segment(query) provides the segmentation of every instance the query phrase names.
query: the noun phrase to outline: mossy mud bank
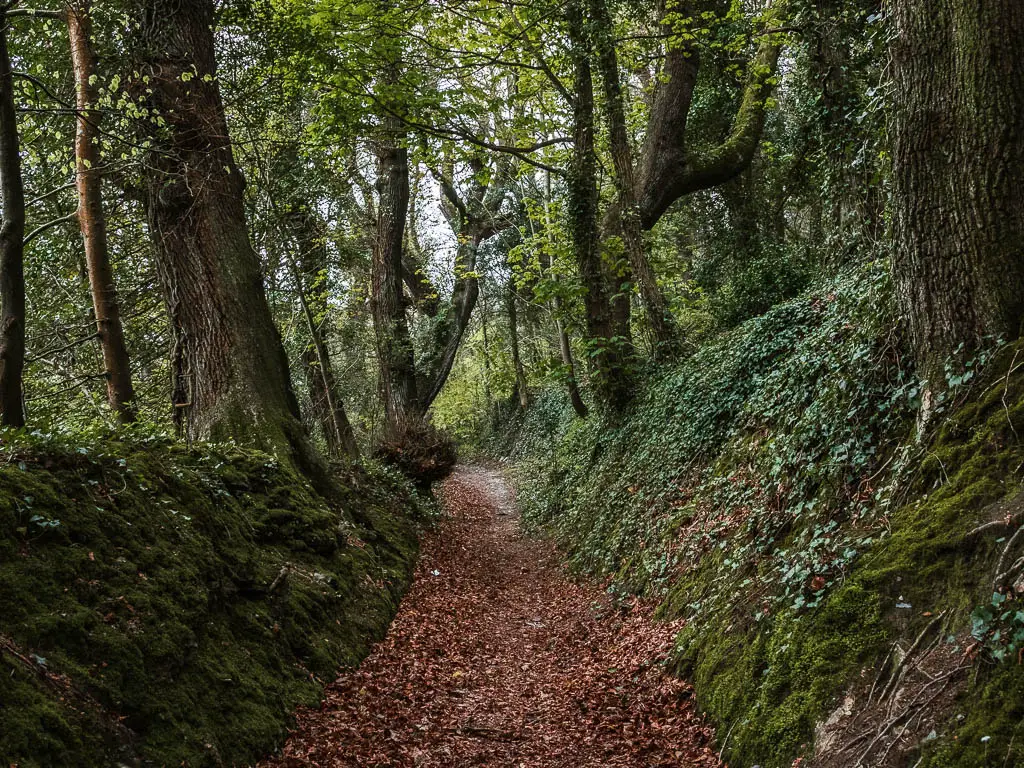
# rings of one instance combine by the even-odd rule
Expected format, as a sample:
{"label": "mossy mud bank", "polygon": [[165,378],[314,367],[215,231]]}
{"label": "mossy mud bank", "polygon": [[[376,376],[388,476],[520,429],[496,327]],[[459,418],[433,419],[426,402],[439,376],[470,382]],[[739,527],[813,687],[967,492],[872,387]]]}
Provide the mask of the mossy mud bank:
{"label": "mossy mud bank", "polygon": [[3,447],[0,469],[0,763],[6,766],[215,766],[247,764],[281,743],[296,706],[313,704],[340,667],[356,664],[385,631],[410,578],[417,550],[416,525],[429,509],[395,474],[378,469],[346,471],[342,495],[327,502],[292,472],[265,455],[232,448],[189,449],[163,441],[67,443],[35,438]]}
{"label": "mossy mud bank", "polygon": [[528,526],[557,540],[580,571],[607,575],[613,590],[642,593],[660,598],[663,616],[688,620],[675,645],[674,666],[695,684],[699,704],[717,724],[720,749],[732,768],[807,766],[993,767],[1024,764],[1024,606],[1021,601],[1024,534],[1013,537],[1024,521],[1024,346],[998,345],[954,375],[923,441],[915,428],[923,387],[911,374],[896,327],[885,265],[873,265],[832,281],[739,327],[678,365],[661,371],[624,418],[576,420],[560,393],[542,394],[492,450],[517,466],[518,495]]}

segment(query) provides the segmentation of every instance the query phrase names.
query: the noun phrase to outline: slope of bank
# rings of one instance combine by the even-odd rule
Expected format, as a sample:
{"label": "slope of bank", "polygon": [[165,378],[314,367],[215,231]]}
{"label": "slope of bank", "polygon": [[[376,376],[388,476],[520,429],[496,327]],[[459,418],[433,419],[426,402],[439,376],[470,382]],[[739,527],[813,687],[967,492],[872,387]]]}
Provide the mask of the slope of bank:
{"label": "slope of bank", "polygon": [[729,765],[783,768],[802,756],[804,765],[1002,766],[1024,762],[1024,672],[1019,659],[1024,642],[1021,473],[1024,460],[1024,346],[996,346],[948,382],[952,392],[940,405],[927,440],[916,442],[914,424],[921,394],[898,338],[885,265],[871,265],[838,279],[741,326],[671,369],[661,371],[624,419],[579,421],[558,393],[546,393],[512,423],[498,451],[517,466],[518,495],[529,525],[554,537],[581,571],[610,575],[613,590],[659,596],[665,617],[687,621],[674,646],[674,666],[695,685],[699,704],[715,719]]}
{"label": "slope of bank", "polygon": [[343,478],[344,496],[327,503],[291,472],[267,456],[231,447],[193,450],[163,441],[67,443],[37,436],[4,446],[0,475],[0,760],[4,765],[33,766],[185,765],[196,767],[246,763],[282,741],[296,706],[313,704],[339,667],[357,663],[383,634],[410,579],[416,551],[415,520],[425,514],[425,505],[393,472],[353,469]]}

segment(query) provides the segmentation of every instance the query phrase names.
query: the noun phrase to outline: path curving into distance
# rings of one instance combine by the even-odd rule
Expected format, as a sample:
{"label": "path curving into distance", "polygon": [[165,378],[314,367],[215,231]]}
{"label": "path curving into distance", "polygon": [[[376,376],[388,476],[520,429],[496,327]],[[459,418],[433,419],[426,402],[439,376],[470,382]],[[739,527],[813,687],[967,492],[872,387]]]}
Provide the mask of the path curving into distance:
{"label": "path curving into distance", "polygon": [[561,557],[550,543],[521,536],[508,485],[495,469],[463,465],[442,485],[440,496],[445,514],[437,529],[425,535],[414,582],[387,636],[359,668],[345,673],[327,689],[323,708],[300,711],[296,728],[279,755],[261,764],[265,768],[332,767],[487,768],[646,768],[663,767],[708,768],[721,765],[711,747],[712,731],[694,709],[691,686],[663,672],[661,663],[679,626],[652,621],[649,607],[616,608],[599,586],[571,581],[564,571]]}

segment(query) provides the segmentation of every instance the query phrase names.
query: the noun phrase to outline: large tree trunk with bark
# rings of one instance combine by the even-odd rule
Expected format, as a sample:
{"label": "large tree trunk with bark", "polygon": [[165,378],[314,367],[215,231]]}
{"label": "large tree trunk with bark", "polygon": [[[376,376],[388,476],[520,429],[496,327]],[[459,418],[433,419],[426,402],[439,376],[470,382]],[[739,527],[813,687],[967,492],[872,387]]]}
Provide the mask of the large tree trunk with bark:
{"label": "large tree trunk with bark", "polygon": [[98,145],[100,113],[96,108],[97,98],[95,57],[92,49],[90,8],[87,0],[83,0],[67,9],[67,19],[76,91],[77,123],[75,148],[76,154],[76,182],[79,200],[78,219],[81,230],[99,340],[105,368],[108,401],[121,423],[130,423],[136,418],[132,402],[134,396],[129,357],[121,321],[119,302],[107,245],[106,219],[103,208],[102,191],[103,173]]}
{"label": "large tree trunk with bark", "polygon": [[0,225],[0,422],[5,426],[24,426],[23,391],[22,381],[25,357],[25,299],[24,266],[25,204],[20,157],[20,146],[13,88],[13,74],[7,42],[9,23],[5,13],[0,9],[0,195],[2,199],[2,221]]}
{"label": "large tree trunk with bark", "polygon": [[1024,20],[1024,4],[1017,0],[898,0],[893,5],[894,38],[892,52],[896,104],[893,125],[894,198],[896,235],[894,273],[903,314],[907,317],[919,369],[935,391],[945,388],[944,367],[951,357],[957,367],[991,336],[1018,337],[1024,310]]}
{"label": "large tree trunk with bark", "polygon": [[593,78],[590,61],[591,49],[585,27],[584,14],[579,2],[572,2],[566,11],[573,72],[573,137],[572,154],[566,178],[568,217],[571,242],[584,292],[584,302],[588,341],[591,352],[592,376],[597,397],[612,410],[622,409],[630,398],[627,340],[616,336],[616,325],[601,255],[598,222],[599,197],[596,173]]}
{"label": "large tree trunk with bark", "polygon": [[613,21],[605,0],[589,0],[595,49],[604,92],[604,105],[617,195],[618,229],[621,235],[625,252],[644,307],[655,343],[655,351],[669,352],[678,339],[675,325],[646,253],[639,209],[637,204],[632,151],[627,130],[625,103],[616,50]]}
{"label": "large tree trunk with bark", "polygon": [[415,366],[402,292],[403,277],[402,256],[404,233],[409,201],[409,168],[407,150],[402,144],[404,138],[400,120],[386,116],[377,148],[377,189],[378,195],[376,231],[373,248],[371,278],[371,301],[381,381],[381,390],[389,429],[395,434],[401,434],[414,421],[419,420]]}
{"label": "large tree trunk with bark", "polygon": [[259,261],[249,241],[243,204],[243,180],[233,158],[215,67],[212,0],[143,0],[135,6],[137,33],[134,52],[141,77],[133,82],[133,91],[164,125],[146,119],[140,125],[153,146],[144,166],[145,203],[154,253],[174,333],[175,408],[184,431],[191,439],[210,440],[237,439],[276,453],[312,478],[320,487],[327,488],[326,466],[302,429],[297,401],[291,387],[286,355],[266,299]]}

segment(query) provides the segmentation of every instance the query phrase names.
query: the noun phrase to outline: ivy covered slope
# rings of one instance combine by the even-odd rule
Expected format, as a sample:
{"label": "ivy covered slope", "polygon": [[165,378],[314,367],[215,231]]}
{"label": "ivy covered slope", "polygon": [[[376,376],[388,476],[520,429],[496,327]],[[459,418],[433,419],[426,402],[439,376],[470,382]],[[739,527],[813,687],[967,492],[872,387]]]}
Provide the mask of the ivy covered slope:
{"label": "ivy covered slope", "polygon": [[265,455],[234,448],[192,450],[162,441],[70,445],[28,437],[22,446],[6,446],[0,472],[0,723],[0,763],[20,766],[108,766],[118,764],[191,767],[246,764],[281,741],[295,706],[316,703],[322,686],[342,666],[357,663],[385,630],[410,577],[416,550],[415,519],[426,510],[401,480],[382,470],[354,470],[344,479],[345,495],[328,505],[294,474]]}
{"label": "ivy covered slope", "polygon": [[[569,406],[553,393],[540,398],[513,426],[502,449],[518,466],[519,496],[528,524],[555,536],[581,571],[611,575],[614,588],[657,596],[666,615],[689,619],[677,642],[675,664],[696,686],[698,700],[717,723],[730,766],[782,768],[801,755],[808,765],[851,765],[864,753],[867,764],[889,765],[899,755],[918,766],[1006,766],[1024,761],[1024,668],[1019,663],[1024,634],[1020,576],[1006,573],[1021,553],[1012,535],[1021,522],[1019,493],[1024,448],[1024,347],[1004,347],[972,363],[965,376],[954,377],[923,444],[913,439],[921,392],[900,348],[885,268],[875,264],[839,278],[742,325],[655,380],[620,423],[572,419]],[[871,739],[889,721],[900,743]]]}

